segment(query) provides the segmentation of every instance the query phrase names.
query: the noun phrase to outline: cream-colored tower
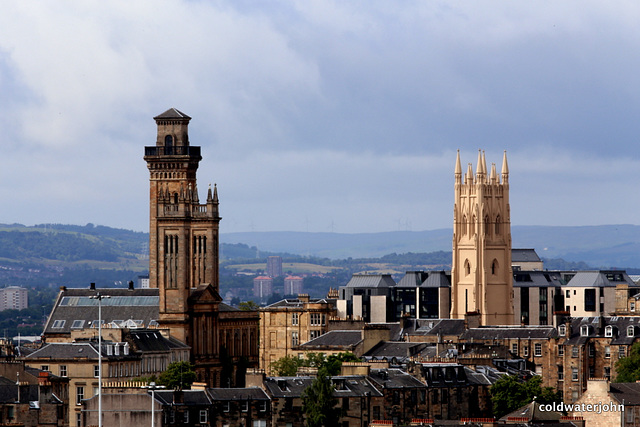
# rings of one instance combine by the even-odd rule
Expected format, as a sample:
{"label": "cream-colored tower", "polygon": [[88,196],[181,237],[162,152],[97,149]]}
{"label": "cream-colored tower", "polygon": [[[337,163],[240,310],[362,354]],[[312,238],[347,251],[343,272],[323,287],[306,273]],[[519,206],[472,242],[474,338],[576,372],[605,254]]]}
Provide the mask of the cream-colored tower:
{"label": "cream-colored tower", "polygon": [[479,151],[475,176],[470,163],[463,179],[459,152],[458,151],[455,169],[455,190],[452,277],[452,299],[451,318],[462,319],[467,312],[480,314],[481,325],[505,325],[514,323],[513,304],[513,275],[511,265],[511,243],[508,168],[505,150],[500,178],[497,174],[493,163],[488,175],[484,152]]}

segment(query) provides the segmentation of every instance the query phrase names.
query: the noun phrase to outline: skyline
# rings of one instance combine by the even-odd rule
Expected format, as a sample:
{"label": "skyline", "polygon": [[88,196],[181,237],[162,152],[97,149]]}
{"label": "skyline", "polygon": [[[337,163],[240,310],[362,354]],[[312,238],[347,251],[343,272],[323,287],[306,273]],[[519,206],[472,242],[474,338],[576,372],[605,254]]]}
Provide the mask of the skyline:
{"label": "skyline", "polygon": [[148,172],[143,158],[144,146],[155,145],[156,129],[153,117],[172,107],[190,116],[190,143],[202,147],[198,192],[203,200],[209,183],[218,185],[222,233],[250,231],[299,231],[351,233],[451,228],[456,150],[460,149],[462,164],[476,163],[478,149],[486,150],[487,165],[501,167],[503,150],[508,154],[512,225],[572,225],[639,224],[640,201],[633,196],[640,183],[636,171],[640,166],[639,88],[640,6],[630,1],[607,5],[596,2],[537,3],[385,2],[215,2],[172,0],[153,2],[146,0],[131,4],[123,1],[67,3],[67,7],[43,1],[5,3],[0,21],[5,30],[0,35],[0,124],[3,154],[0,158],[0,196],[4,201],[0,223],[39,223],[96,224],[148,232]]}

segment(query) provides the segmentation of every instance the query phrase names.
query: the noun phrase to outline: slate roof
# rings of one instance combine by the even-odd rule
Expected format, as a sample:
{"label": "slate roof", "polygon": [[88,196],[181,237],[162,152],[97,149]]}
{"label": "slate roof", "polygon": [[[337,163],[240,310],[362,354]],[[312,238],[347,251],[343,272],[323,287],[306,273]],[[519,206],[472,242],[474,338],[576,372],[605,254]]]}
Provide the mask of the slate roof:
{"label": "slate roof", "polygon": [[188,346],[174,339],[166,339],[159,331],[151,329],[133,329],[128,331],[125,336],[125,340],[131,342],[132,346],[135,351],[148,352],[164,352],[169,351],[174,348],[188,348]]}
{"label": "slate roof", "polygon": [[[267,310],[271,308],[298,308],[302,309],[305,303],[301,300],[297,298],[289,299],[285,299],[278,301],[263,308],[260,310]],[[320,298],[318,299],[309,299],[309,304],[335,304],[336,299]]]}
{"label": "slate roof", "polygon": [[98,353],[95,347],[90,343],[49,343],[25,358],[30,359],[46,358],[55,359],[72,359],[79,358],[98,359]]}
{"label": "slate roof", "polygon": [[516,417],[519,418],[527,418],[529,423],[533,422],[534,423],[538,421],[542,422],[559,421],[563,414],[560,412],[540,410],[538,402],[534,401],[500,418],[500,421],[506,422],[510,418]]}
{"label": "slate roof", "polygon": [[[626,284],[632,287],[638,287],[628,275],[626,272],[619,270],[600,270],[598,271],[578,271],[572,279],[568,282],[566,286],[571,287],[614,287],[619,284]],[[606,276],[615,276],[611,280]]]}
{"label": "slate roof", "polygon": [[171,390],[156,390],[154,393],[156,402],[157,401],[164,405],[173,405],[178,404],[190,406],[206,406],[212,404],[207,394],[204,390],[182,390],[182,401],[179,403],[175,403],[174,396],[175,391]]}
{"label": "slate roof", "polygon": [[350,280],[345,287],[358,287],[371,288],[380,287],[387,288],[394,287],[396,284],[390,274],[353,274]]}
{"label": "slate roof", "polygon": [[640,383],[610,383],[610,394],[612,394],[619,403],[624,401],[625,405],[634,406],[640,405]]}
{"label": "slate roof", "polygon": [[[333,397],[343,397],[364,396],[369,393],[373,396],[382,396],[382,393],[377,389],[374,381],[369,377],[355,375],[353,376],[336,376],[331,378],[336,390]],[[266,377],[264,383],[268,394],[276,398],[296,397],[300,397],[305,389],[311,385],[315,378],[311,377]]]}
{"label": "slate roof", "polygon": [[424,343],[389,341],[384,341],[379,343],[363,355],[362,357],[380,360],[384,359],[391,360],[392,358],[401,359],[411,357],[436,357],[436,346]]}
{"label": "slate roof", "polygon": [[552,326],[496,326],[494,327],[487,327],[471,328],[461,334],[460,339],[468,341],[475,340],[510,339],[545,339],[557,337],[557,330]]}
{"label": "slate roof", "polygon": [[[600,316],[598,317],[580,317],[571,319],[571,334],[564,343],[566,345],[578,345],[583,344],[591,338],[610,338],[612,345],[631,345],[640,335],[640,317],[634,316]],[[605,337],[607,326],[611,326],[612,337]],[[582,332],[582,326],[588,326],[588,335],[583,337]],[[627,330],[631,325],[633,328],[633,335],[629,336]]]}
{"label": "slate roof", "polygon": [[252,400],[270,400],[269,396],[265,392],[264,390],[258,387],[248,387],[246,388],[209,388],[207,391],[212,401],[229,401]]}
{"label": "slate roof", "polygon": [[154,117],[154,119],[186,119],[190,120],[192,118],[178,110],[174,108],[170,108],[164,112],[159,115]]}
{"label": "slate roof", "polygon": [[433,271],[429,273],[427,278],[421,285],[421,287],[451,287],[450,275],[443,271]]}
{"label": "slate roof", "polygon": [[399,280],[395,287],[398,288],[414,288],[418,287],[426,280],[428,276],[427,272],[423,271],[407,271],[403,277]]}
{"label": "slate roof", "polygon": [[382,388],[391,389],[418,388],[427,388],[427,385],[411,375],[400,369],[390,368],[386,369],[372,369],[369,379],[370,378],[374,384]]}
{"label": "slate roof", "polygon": [[513,283],[514,287],[559,287],[563,285],[561,278],[561,275],[555,272],[545,271],[530,271],[514,271],[513,275],[514,279]]}
{"label": "slate roof", "polygon": [[535,250],[536,249],[512,249],[511,253],[512,259],[512,263],[519,262],[541,262],[541,260]]}
{"label": "slate roof", "polygon": [[337,347],[350,349],[354,347],[358,344],[363,341],[362,336],[362,332],[359,330],[337,330],[333,331],[330,331],[300,345],[300,348],[307,349],[321,347],[327,348],[328,347]]}
{"label": "slate roof", "polygon": [[[15,403],[18,398],[18,387],[15,379],[13,380],[2,377],[0,377],[0,403]],[[26,403],[32,401],[39,401],[38,388],[40,387],[36,384],[31,384],[29,385],[22,385],[20,391],[20,403]]]}
{"label": "slate roof", "polygon": [[107,325],[115,321],[122,321],[133,320],[141,327],[146,327],[155,322],[159,316],[159,292],[158,288],[150,289],[98,289],[94,290],[83,288],[68,288],[61,290],[45,326],[43,334],[70,334],[71,330],[75,328],[79,329],[91,327],[97,327],[98,311],[98,300],[89,298],[99,293],[110,298],[102,298],[102,316],[103,324]]}
{"label": "slate roof", "polygon": [[464,319],[433,319],[431,320],[419,320],[418,323],[419,327],[415,331],[415,335],[430,335],[453,336],[451,335],[460,336],[465,331],[464,324]]}

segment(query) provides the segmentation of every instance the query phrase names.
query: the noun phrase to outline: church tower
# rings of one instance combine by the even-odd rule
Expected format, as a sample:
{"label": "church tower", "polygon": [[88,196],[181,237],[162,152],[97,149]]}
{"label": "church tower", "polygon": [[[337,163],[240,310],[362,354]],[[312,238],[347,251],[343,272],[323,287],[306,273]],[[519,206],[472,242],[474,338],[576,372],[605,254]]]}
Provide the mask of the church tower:
{"label": "church tower", "polygon": [[475,175],[470,163],[463,178],[459,150],[455,168],[455,188],[452,275],[452,297],[451,318],[463,319],[467,313],[478,314],[482,325],[506,325],[514,323],[513,300],[513,275],[511,265],[511,242],[508,171],[507,157],[505,150],[500,177],[496,171],[496,167],[494,163],[488,175],[484,152],[479,151]]}
{"label": "church tower", "polygon": [[188,125],[191,118],[173,107],[154,118],[157,124],[157,139],[155,145],[145,147],[145,159],[150,173],[150,202],[149,287],[160,289],[159,326],[169,328],[172,336],[188,344],[192,343],[189,299],[195,288],[205,284],[217,295],[218,289],[218,267],[219,217],[217,189],[209,187],[205,205],[199,202],[196,173],[201,157],[199,146],[190,146],[188,135]]}

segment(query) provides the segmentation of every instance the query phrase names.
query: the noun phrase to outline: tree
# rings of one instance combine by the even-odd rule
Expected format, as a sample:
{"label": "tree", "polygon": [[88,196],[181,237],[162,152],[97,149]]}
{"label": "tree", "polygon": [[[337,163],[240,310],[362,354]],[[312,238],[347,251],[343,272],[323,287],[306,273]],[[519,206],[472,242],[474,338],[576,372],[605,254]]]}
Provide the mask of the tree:
{"label": "tree", "polygon": [[332,427],[337,425],[340,417],[340,408],[336,408],[337,400],[333,395],[334,387],[329,376],[325,375],[324,371],[321,370],[310,386],[305,389],[302,395],[303,407],[303,413],[305,414],[307,427]]}
{"label": "tree", "polygon": [[517,376],[509,375],[504,375],[490,388],[494,417],[499,418],[515,410],[532,402],[534,397],[539,404],[544,404],[561,401],[559,394],[551,387],[542,387],[542,378],[539,376],[535,376],[524,382],[520,381]]}
{"label": "tree", "polygon": [[167,369],[158,377],[158,384],[163,385],[171,389],[178,389],[189,388],[196,379],[196,374],[193,365],[187,361],[171,362]]}
{"label": "tree", "polygon": [[617,376],[614,382],[635,382],[640,380],[640,343],[636,342],[631,347],[628,356],[618,360],[615,365]]}
{"label": "tree", "polygon": [[249,300],[251,301],[241,302],[239,304],[239,309],[243,311],[255,311],[259,309],[260,307],[258,304],[253,301]]}
{"label": "tree", "polygon": [[300,367],[303,360],[296,357],[290,356],[285,356],[271,363],[271,370],[275,376],[295,376],[299,367]]}
{"label": "tree", "polygon": [[348,352],[345,352],[334,355],[328,356],[326,360],[323,364],[321,368],[325,370],[326,374],[332,376],[339,375],[341,372],[341,367],[343,362],[359,362],[360,359],[352,353]]}

